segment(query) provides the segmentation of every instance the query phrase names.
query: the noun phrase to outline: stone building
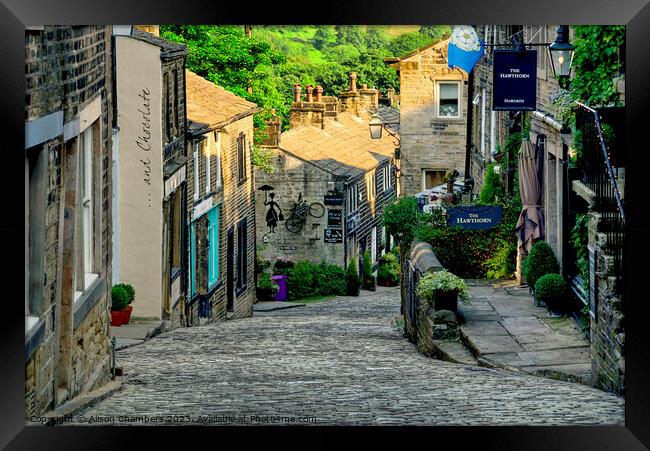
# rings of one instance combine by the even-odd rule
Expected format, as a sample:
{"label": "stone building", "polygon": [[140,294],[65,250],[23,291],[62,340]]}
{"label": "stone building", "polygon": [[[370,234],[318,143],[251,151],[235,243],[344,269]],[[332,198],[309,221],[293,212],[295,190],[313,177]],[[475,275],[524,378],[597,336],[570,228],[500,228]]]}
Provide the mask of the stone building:
{"label": "stone building", "polygon": [[183,298],[187,288],[186,175],[185,59],[187,51],[185,46],[164,40],[152,34],[130,26],[114,27],[116,88],[116,113],[114,135],[114,204],[113,215],[116,226],[113,232],[113,281],[133,284],[137,298],[133,304],[133,316],[170,320],[173,310]]}
{"label": "stone building", "polygon": [[[468,137],[467,142],[467,155],[465,173],[470,175],[473,180],[473,196],[478,197],[483,186],[484,175],[488,164],[493,163],[499,163],[505,160],[505,147],[508,131],[512,129],[515,123],[514,113],[492,110],[493,102],[493,62],[494,48],[486,47],[486,53],[482,56],[469,74],[468,93],[468,102],[469,114],[467,120]],[[477,25],[475,28],[480,38],[488,45],[509,43],[509,37],[516,33],[520,27],[507,25]]]}
{"label": "stone building", "polygon": [[412,195],[441,184],[446,171],[455,169],[462,173],[465,168],[466,152],[468,79],[467,75],[459,69],[448,68],[447,55],[448,40],[443,40],[429,45],[402,57],[385,59],[385,62],[398,71],[400,79],[400,129],[401,145],[400,159],[401,167],[400,188],[403,194]]}
{"label": "stone building", "polygon": [[202,318],[208,320],[245,317],[252,315],[252,306],[255,301],[255,231],[253,152],[253,114],[260,110],[256,105],[186,70],[186,89],[188,128],[188,146],[192,151],[187,174],[187,207],[189,238],[189,257],[190,265],[187,302],[181,302],[180,308],[174,311],[174,320],[187,325],[199,324]]}
{"label": "stone building", "polygon": [[[271,136],[269,142],[280,142],[277,146],[271,145],[273,173],[258,172],[256,179],[256,211],[258,254],[261,258],[271,261],[280,258],[296,261],[326,262],[344,266],[354,259],[359,269],[363,252],[369,250],[373,262],[390,247],[390,241],[381,225],[383,207],[396,195],[395,141],[385,132],[380,140],[371,140],[368,123],[372,112],[378,112],[386,123],[394,121],[397,115],[395,109],[378,106],[378,91],[363,85],[357,90],[356,74],[352,72],[350,89],[337,97],[322,97],[322,87],[306,86],[307,96],[305,100],[301,100],[301,85],[294,85],[294,99],[290,114],[290,128],[278,138]],[[307,208],[303,221],[295,218],[291,207],[300,200],[304,201]],[[275,120],[272,130],[280,130]]]}
{"label": "stone building", "polygon": [[111,379],[111,347],[109,339],[111,274],[111,139],[112,95],[111,28],[106,26],[45,26],[28,28],[25,33],[25,71],[26,93],[25,118],[25,365],[25,406],[26,418],[42,414],[103,385]]}

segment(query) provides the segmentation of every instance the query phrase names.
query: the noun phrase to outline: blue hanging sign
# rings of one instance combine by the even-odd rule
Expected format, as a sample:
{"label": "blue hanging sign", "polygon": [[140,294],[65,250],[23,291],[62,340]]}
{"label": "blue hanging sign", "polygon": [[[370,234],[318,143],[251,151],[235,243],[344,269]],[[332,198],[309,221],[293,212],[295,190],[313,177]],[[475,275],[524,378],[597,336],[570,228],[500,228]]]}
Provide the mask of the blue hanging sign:
{"label": "blue hanging sign", "polygon": [[502,206],[461,206],[452,208],[447,210],[447,215],[448,225],[461,227],[465,229],[483,230],[493,228],[501,224],[502,220]]}
{"label": "blue hanging sign", "polygon": [[536,111],[537,52],[534,50],[517,51],[512,50],[495,50],[493,56],[493,105],[492,110],[499,111]]}

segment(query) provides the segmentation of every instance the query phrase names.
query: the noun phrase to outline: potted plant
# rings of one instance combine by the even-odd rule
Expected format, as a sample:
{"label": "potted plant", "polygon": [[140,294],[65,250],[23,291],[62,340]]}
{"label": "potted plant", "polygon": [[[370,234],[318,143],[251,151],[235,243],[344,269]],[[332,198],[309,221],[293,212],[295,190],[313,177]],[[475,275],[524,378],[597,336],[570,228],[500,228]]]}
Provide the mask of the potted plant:
{"label": "potted plant", "polygon": [[539,278],[547,274],[559,273],[560,268],[552,249],[549,244],[543,241],[537,241],[532,247],[528,255],[522,263],[522,272],[531,290],[533,291]]}
{"label": "potted plant", "polygon": [[264,271],[259,274],[256,290],[257,298],[258,301],[270,301],[274,300],[279,288],[273,281],[269,273]]}
{"label": "potted plant", "polygon": [[363,289],[374,291],[376,290],[376,283],[375,278],[373,274],[372,264],[370,255],[369,251],[366,250],[363,255],[362,265],[363,273]]}
{"label": "potted plant", "polygon": [[347,294],[350,296],[359,296],[361,287],[361,279],[358,273],[355,261],[351,260],[347,268],[346,278],[347,284]]}
{"label": "potted plant", "polygon": [[127,307],[125,308],[124,319],[123,324],[129,324],[130,318],[133,308],[131,305],[134,301],[135,297],[135,291],[134,287],[130,284],[123,283],[122,285],[127,292],[128,296]]}
{"label": "potted plant", "polygon": [[535,295],[536,301],[545,303],[551,312],[564,312],[569,304],[567,298],[568,286],[562,275],[555,273],[540,276],[535,285]]}
{"label": "potted plant", "polygon": [[416,294],[422,299],[434,307],[435,310],[450,310],[455,312],[457,309],[457,302],[458,298],[464,301],[468,299],[469,293],[466,284],[461,278],[446,270],[435,272],[429,272],[422,276],[416,288]]}
{"label": "potted plant", "polygon": [[125,310],[128,305],[129,293],[126,288],[120,285],[116,285],[112,287],[111,294],[112,303],[111,312],[111,326],[120,326],[125,323]]}
{"label": "potted plant", "polygon": [[377,284],[384,286],[397,286],[399,283],[399,264],[398,257],[392,253],[388,253],[381,257],[379,263],[377,273]]}

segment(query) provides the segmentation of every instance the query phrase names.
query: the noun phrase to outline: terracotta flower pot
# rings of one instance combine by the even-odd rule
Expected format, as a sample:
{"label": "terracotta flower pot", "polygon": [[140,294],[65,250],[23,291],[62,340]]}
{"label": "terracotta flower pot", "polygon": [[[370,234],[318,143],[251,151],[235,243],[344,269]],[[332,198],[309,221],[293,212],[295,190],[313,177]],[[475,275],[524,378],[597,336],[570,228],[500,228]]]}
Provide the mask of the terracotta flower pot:
{"label": "terracotta flower pot", "polygon": [[133,308],[133,307],[129,305],[124,309],[122,311],[122,317],[123,319],[122,324],[128,324],[130,319],[130,318]]}
{"label": "terracotta flower pot", "polygon": [[118,327],[122,325],[123,319],[123,315],[121,310],[111,310],[111,325],[115,327]]}

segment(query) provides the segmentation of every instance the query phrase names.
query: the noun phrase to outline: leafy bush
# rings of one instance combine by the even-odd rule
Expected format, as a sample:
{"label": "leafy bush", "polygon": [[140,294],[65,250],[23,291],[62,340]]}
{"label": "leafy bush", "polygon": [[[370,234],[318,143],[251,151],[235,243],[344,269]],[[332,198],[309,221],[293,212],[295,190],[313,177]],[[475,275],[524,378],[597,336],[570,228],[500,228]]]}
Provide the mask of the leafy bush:
{"label": "leafy bush", "polygon": [[499,246],[495,253],[486,261],[487,271],[487,277],[491,279],[497,279],[512,278],[516,270],[516,255],[517,249],[516,245],[513,241],[499,240]]}
{"label": "leafy bush", "polygon": [[484,182],[480,195],[480,200],[481,204],[494,204],[503,194],[503,188],[500,176],[495,171],[496,164],[492,163],[487,166]]}
{"label": "leafy bush", "polygon": [[559,273],[560,268],[552,249],[545,241],[539,241],[533,245],[528,255],[525,259],[522,265],[523,274],[530,287],[535,287],[538,279],[547,274],[555,273]]}
{"label": "leafy bush", "polygon": [[562,275],[554,273],[542,275],[535,283],[535,295],[538,300],[546,303],[550,310],[563,310],[569,305],[565,303],[568,290],[568,286]]}
{"label": "leafy bush", "polygon": [[315,294],[324,296],[329,295],[344,295],[347,293],[346,274],[344,269],[336,265],[333,265],[323,262],[314,268],[314,282]]}
{"label": "leafy bush", "polygon": [[384,207],[382,224],[386,227],[388,232],[394,237],[402,248],[408,248],[413,240],[415,230],[419,223],[422,215],[418,207],[416,197],[408,196],[410,197],[400,197]]}
{"label": "leafy bush", "polygon": [[258,277],[257,284],[257,288],[264,290],[269,290],[273,292],[274,295],[280,289],[273,281],[270,274],[266,272],[262,272]]}
{"label": "leafy bush", "polygon": [[376,282],[374,277],[371,259],[369,251],[366,250],[363,255],[362,263],[363,283],[363,288],[367,290],[372,290],[373,292],[376,288]]}
{"label": "leafy bush", "polygon": [[392,286],[396,286],[399,282],[399,272],[400,268],[399,263],[399,258],[390,252],[381,257],[378,264],[377,277],[378,283]]}
{"label": "leafy bush", "polygon": [[357,267],[354,259],[352,259],[348,265],[346,272],[346,280],[347,284],[348,294],[356,293],[357,289],[361,284],[361,279],[358,273]]}
{"label": "leafy bush", "polygon": [[121,285],[116,285],[112,287],[111,295],[112,303],[112,310],[121,310],[127,307],[129,303],[129,292]]}
{"label": "leafy bush", "polygon": [[124,283],[121,283],[114,285],[113,288],[117,287],[121,287],[122,288],[126,291],[127,297],[127,305],[131,304],[134,301],[135,297],[135,291],[134,287],[130,284]]}
{"label": "leafy bush", "polygon": [[287,276],[287,286],[289,299],[300,299],[315,295],[314,294],[314,265],[308,262],[298,262],[295,265]]}
{"label": "leafy bush", "polygon": [[463,279],[446,270],[435,272],[430,272],[423,275],[416,288],[416,294],[422,299],[430,303],[433,302],[435,294],[439,292],[456,292],[461,300],[467,300],[469,297],[469,291]]}

